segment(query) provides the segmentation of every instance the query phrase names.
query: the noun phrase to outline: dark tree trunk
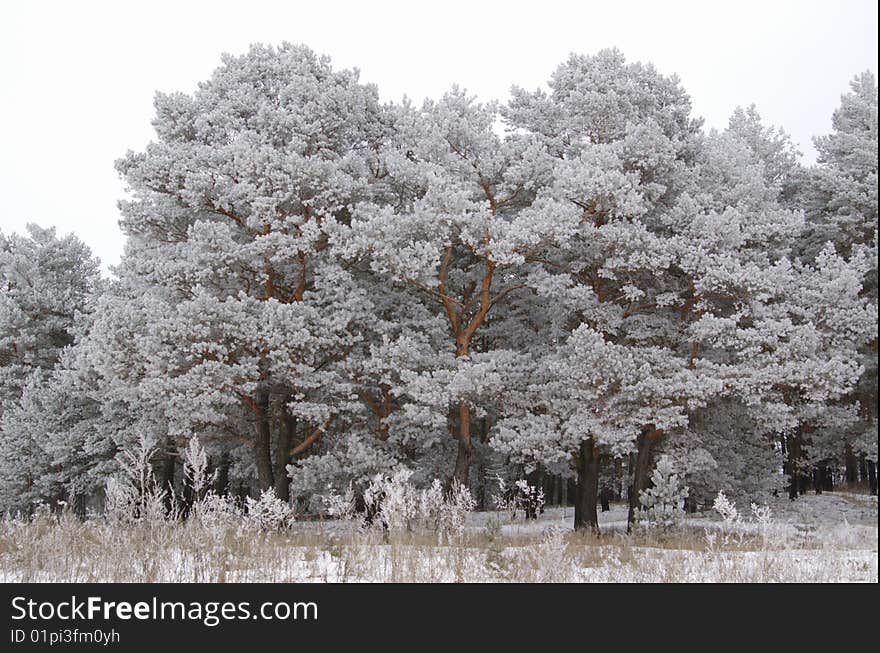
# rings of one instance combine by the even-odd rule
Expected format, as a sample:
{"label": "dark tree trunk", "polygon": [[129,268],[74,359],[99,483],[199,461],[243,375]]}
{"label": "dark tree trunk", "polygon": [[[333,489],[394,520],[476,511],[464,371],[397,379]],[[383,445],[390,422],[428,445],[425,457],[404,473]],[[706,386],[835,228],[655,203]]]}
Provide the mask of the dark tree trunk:
{"label": "dark tree trunk", "polygon": [[577,464],[576,499],[574,529],[581,529],[589,528],[595,533],[599,534],[599,527],[597,509],[599,473],[599,453],[592,439],[581,441],[579,449]]}
{"label": "dark tree trunk", "polygon": [[826,463],[824,478],[824,491],[834,491],[834,474],[833,470],[834,468],[833,464],[830,468]]}
{"label": "dark tree trunk", "polygon": [[847,484],[855,484],[858,478],[857,463],[853,450],[850,444],[847,444],[845,450],[845,477]]}
{"label": "dark tree trunk", "polygon": [[812,483],[812,475],[807,473],[801,473],[799,476],[799,494],[803,495],[807,493]]}
{"label": "dark tree trunk", "polygon": [[273,487],[273,474],[271,454],[271,438],[269,393],[264,390],[259,390],[256,395],[254,404],[255,412],[255,431],[254,452],[258,478],[258,490],[263,491]]}
{"label": "dark tree trunk", "polygon": [[798,490],[800,474],[798,467],[798,463],[800,455],[800,442],[798,432],[793,432],[788,439],[786,471],[789,477],[789,485],[788,489],[790,501],[797,499],[799,493]]}
{"label": "dark tree trunk", "polygon": [[654,447],[662,433],[651,425],[644,428],[637,439],[637,450],[635,457],[632,479],[628,494],[629,504],[627,528],[627,533],[631,532],[635,519],[636,510],[642,509],[639,499],[640,493],[648,487]]}
{"label": "dark tree trunk", "polygon": [[599,494],[601,510],[603,512],[610,512],[610,502],[611,490],[607,486],[603,486]]}
{"label": "dark tree trunk", "polygon": [[553,505],[555,490],[555,476],[542,472],[541,477],[541,485],[544,494],[545,506],[549,506]]}
{"label": "dark tree trunk", "polygon": [[866,461],[866,456],[864,453],[860,455],[858,465],[860,482],[865,483],[868,479],[868,475]]}
{"label": "dark tree trunk", "polygon": [[867,462],[867,468],[869,487],[869,491],[871,495],[876,496],[878,495],[878,488],[876,462],[869,460]]}
{"label": "dark tree trunk", "polygon": [[282,408],[281,426],[276,441],[274,477],[274,486],[276,497],[287,503],[290,498],[290,478],[286,469],[291,460],[290,453],[294,445],[298,420],[287,412],[286,408]]}
{"label": "dark tree trunk", "polygon": [[181,494],[181,505],[180,507],[184,518],[188,518],[191,512],[193,504],[195,503],[195,495],[191,486],[188,482],[184,482]]}
{"label": "dark tree trunk", "polygon": [[85,495],[81,494],[77,494],[72,496],[73,510],[76,515],[81,518],[85,518],[87,515],[87,508],[86,499]]}
{"label": "dark tree trunk", "polygon": [[240,480],[237,484],[235,495],[237,498],[240,506],[244,502],[246,498],[250,495],[252,491],[249,485],[241,481]]}
{"label": "dark tree trunk", "polygon": [[825,485],[825,464],[822,463],[813,468],[813,484],[815,495],[821,495]]}
{"label": "dark tree trunk", "polygon": [[615,488],[616,500],[620,501],[623,497],[623,462],[621,458],[615,458],[614,466]]}
{"label": "dark tree trunk", "polygon": [[229,492],[229,473],[230,461],[228,452],[224,452],[220,454],[220,459],[216,469],[216,475],[214,481],[214,490],[217,495],[224,496]]}

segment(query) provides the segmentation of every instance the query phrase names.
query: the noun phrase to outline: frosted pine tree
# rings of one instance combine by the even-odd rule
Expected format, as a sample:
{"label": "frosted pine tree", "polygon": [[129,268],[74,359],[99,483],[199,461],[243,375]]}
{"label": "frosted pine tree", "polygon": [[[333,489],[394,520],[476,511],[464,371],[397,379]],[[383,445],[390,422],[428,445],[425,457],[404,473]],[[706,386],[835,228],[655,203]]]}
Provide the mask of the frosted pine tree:
{"label": "frosted pine tree", "polygon": [[62,445],[62,451],[47,436],[44,421],[55,416],[54,406],[47,406],[43,397],[51,390],[53,369],[85,329],[95,296],[101,287],[97,262],[83,243],[74,236],[57,237],[55,230],[28,225],[28,236],[12,234],[7,237],[0,234],[0,506],[3,510],[24,508],[37,499],[52,500],[65,496],[66,464],[70,449]]}
{"label": "frosted pine tree", "polygon": [[525,161],[540,154],[528,140],[499,137],[494,128],[498,116],[495,105],[480,105],[457,88],[436,102],[427,102],[420,110],[407,105],[395,108],[395,135],[383,153],[383,183],[389,190],[383,201],[358,205],[350,229],[339,232],[349,257],[365,257],[372,272],[389,283],[405,285],[446,322],[446,343],[438,353],[438,370],[414,377],[407,392],[434,420],[448,421],[457,446],[452,477],[466,485],[474,456],[473,421],[485,410],[479,388],[484,365],[491,366],[492,347],[482,337],[497,314],[523,287],[518,270],[573,226],[571,209],[559,212],[555,205],[535,202],[535,193],[541,181]]}
{"label": "frosted pine tree", "polygon": [[[810,228],[809,236],[805,239],[804,254],[811,258],[817,256],[829,241],[834,244],[836,252],[847,258],[864,256],[869,263],[863,278],[861,294],[877,311],[878,155],[878,98],[876,81],[872,73],[866,72],[852,79],[850,92],[842,96],[841,104],[832,117],[832,133],[814,139],[819,155],[817,165],[807,171],[798,199],[805,208]],[[855,457],[864,456],[868,466],[870,490],[876,494],[877,436],[877,343],[874,329],[874,339],[866,338],[860,347],[859,358],[864,369],[857,387],[844,399],[846,419],[829,425],[819,443],[824,452],[812,452],[812,457],[820,461],[831,456],[839,457],[843,449],[849,481],[856,476]],[[833,436],[843,434],[843,442]],[[853,413],[858,419],[849,419]]]}
{"label": "frosted pine tree", "polygon": [[339,415],[357,406],[349,384],[337,366],[362,337],[360,333],[371,312],[369,301],[350,272],[340,265],[328,236],[336,223],[347,224],[355,202],[370,194],[370,182],[375,176],[376,147],[384,131],[375,88],[360,84],[354,71],[333,71],[328,61],[305,48],[286,44],[278,48],[255,46],[242,57],[225,56],[221,68],[191,96],[178,93],[156,95],[156,140],[141,153],[130,153],[117,164],[134,197],[121,205],[129,246],[119,270],[122,278],[149,308],[150,321],[134,340],[146,363],[140,394],[162,408],[170,442],[179,443],[191,434],[201,434],[205,443],[245,444],[259,490],[274,488],[278,499],[288,500],[288,464],[317,445]]}

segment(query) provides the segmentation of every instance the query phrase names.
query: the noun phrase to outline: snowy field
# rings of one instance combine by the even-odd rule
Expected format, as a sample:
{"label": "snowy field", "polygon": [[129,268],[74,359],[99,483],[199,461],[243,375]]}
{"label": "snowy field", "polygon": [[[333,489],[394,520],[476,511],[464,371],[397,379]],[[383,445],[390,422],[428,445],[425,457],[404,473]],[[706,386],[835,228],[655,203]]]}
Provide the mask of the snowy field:
{"label": "snowy field", "polygon": [[571,532],[572,509],[550,508],[534,521],[511,520],[507,513],[471,513],[464,528],[454,535],[366,530],[345,521],[297,522],[284,531],[253,531],[234,524],[170,524],[115,526],[102,522],[81,522],[71,517],[46,516],[27,522],[6,519],[0,529],[0,580],[11,582],[595,582],[878,582],[877,497],[842,492],[803,496],[795,503],[783,498],[771,505],[772,516],[762,521],[745,514],[738,521],[724,522],[714,513],[695,516],[670,529],[639,529],[627,536],[625,505],[613,505],[611,511],[600,514],[601,536]]}

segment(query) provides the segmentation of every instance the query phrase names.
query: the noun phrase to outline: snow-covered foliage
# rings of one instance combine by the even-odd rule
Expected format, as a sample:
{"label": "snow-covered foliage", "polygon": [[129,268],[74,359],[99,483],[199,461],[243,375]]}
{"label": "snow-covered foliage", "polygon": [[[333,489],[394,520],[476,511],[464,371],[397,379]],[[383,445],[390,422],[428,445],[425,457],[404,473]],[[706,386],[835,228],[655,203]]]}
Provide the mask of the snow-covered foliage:
{"label": "snow-covered foliage", "polygon": [[432,533],[447,537],[461,534],[467,516],[475,507],[474,500],[466,487],[454,482],[446,489],[438,478],[422,489],[412,484],[413,471],[403,467],[399,467],[390,474],[378,474],[371,478],[361,492],[362,511],[358,509],[358,499],[352,484],[344,494],[328,493],[322,497],[324,510],[329,515],[340,519],[359,520],[366,527],[374,527],[394,534],[407,533]]}
{"label": "snow-covered foliage", "polygon": [[[833,133],[817,139],[818,164],[806,169],[783,129],[764,125],[756,108],[736,109],[726,130],[705,132],[679,79],[613,50],[570,57],[552,73],[547,92],[514,88],[509,103],[481,103],[457,86],[437,100],[382,104],[377,89],[303,46],[286,44],[225,56],[220,67],[191,93],[157,93],[154,141],[115,163],[129,193],[120,206],[128,246],[112,281],[100,281],[96,263],[78,240],[32,226],[29,236],[0,236],[0,509],[27,512],[40,502],[68,501],[80,515],[103,508],[119,522],[161,521],[181,515],[218,533],[233,523],[266,532],[287,529],[300,512],[366,520],[394,532],[460,533],[466,515],[477,506],[538,515],[547,503],[575,500],[575,525],[598,528],[597,501],[629,500],[628,522],[666,523],[711,506],[719,487],[741,505],[762,505],[788,487],[789,497],[859,477],[876,493],[877,433],[877,90],[869,72],[857,77],[833,117]],[[493,500],[495,476],[508,483]]]}
{"label": "snow-covered foliage", "polygon": [[192,438],[184,449],[183,470],[185,483],[192,492],[194,503],[198,503],[208,492],[216,477],[216,471],[208,473],[208,461],[206,453],[197,438]]}
{"label": "snow-covered foliage", "polygon": [[461,533],[467,513],[473,510],[474,503],[467,488],[454,483],[447,494],[437,478],[427,488],[419,489],[410,483],[411,471],[400,467],[391,475],[374,477],[364,492],[364,500],[367,510],[372,510],[381,526],[392,532],[413,532],[424,531],[452,535]]}
{"label": "snow-covered foliage", "polygon": [[[72,357],[68,348],[82,338],[91,317],[94,294],[102,288],[97,262],[83,243],[73,235],[58,237],[53,229],[44,229],[30,224],[27,236],[0,234],[0,505],[7,509],[20,509],[39,501],[53,502],[60,497],[72,498],[71,488],[80,480],[82,454],[74,451],[79,438],[76,421],[82,416],[81,408],[72,397],[64,404],[61,400],[70,390],[69,386],[57,393],[66,380],[52,371]],[[63,419],[64,428],[52,428]]]}
{"label": "snow-covered foliage", "polygon": [[738,522],[740,517],[735,502],[729,500],[723,491],[719,491],[713,503],[713,508],[721,517],[725,523],[730,524]]}
{"label": "snow-covered foliage", "polygon": [[135,449],[120,453],[120,474],[107,480],[105,488],[105,513],[110,522],[123,524],[138,523],[149,525],[160,524],[175,515],[169,513],[167,509],[168,489],[160,487],[154,475],[151,462],[157,450],[149,444],[145,437],[141,436]]}
{"label": "snow-covered foliage", "polygon": [[509,487],[504,479],[499,476],[496,478],[498,493],[492,495],[493,504],[497,510],[508,513],[509,518],[512,522],[520,512],[527,518],[536,518],[542,511],[546,501],[543,489],[531,484],[525,479],[518,479]]}
{"label": "snow-covered foliage", "polygon": [[669,457],[664,455],[659,458],[651,477],[652,486],[640,493],[639,500],[646,511],[647,520],[650,525],[667,528],[676,524],[683,515],[684,501],[688,498],[689,488],[683,485],[672,461]]}
{"label": "snow-covered foliage", "polygon": [[268,531],[288,528],[294,521],[294,515],[290,504],[281,500],[275,496],[274,488],[262,491],[258,499],[246,497],[246,510],[245,521],[246,527],[258,530]]}

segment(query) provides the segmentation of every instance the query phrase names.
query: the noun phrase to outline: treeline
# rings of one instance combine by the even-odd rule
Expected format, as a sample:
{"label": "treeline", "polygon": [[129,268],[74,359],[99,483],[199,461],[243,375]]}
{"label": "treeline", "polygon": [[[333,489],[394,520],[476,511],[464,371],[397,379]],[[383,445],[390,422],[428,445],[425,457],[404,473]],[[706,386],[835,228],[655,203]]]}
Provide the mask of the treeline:
{"label": "treeline", "polygon": [[754,107],[736,110],[725,131],[705,131],[679,81],[613,51],[571,57],[554,71],[546,91],[514,88],[508,104],[481,104],[459,88],[423,105],[380,102],[377,89],[302,47],[284,44],[224,57],[221,67],[192,94],[156,94],[155,141],[115,163],[130,192],[120,207],[127,248],[112,280],[101,280],[97,263],[79,240],[34,227],[28,236],[8,235],[0,244],[0,507],[28,511],[38,500],[98,507],[106,481],[119,471],[118,455],[143,440],[159,450],[151,463],[162,484],[182,488],[181,452],[194,437],[208,452],[218,492],[251,495],[267,489],[305,511],[321,510],[321,498],[405,465],[419,484],[438,478],[467,485],[484,507],[501,479],[528,478],[554,501],[575,501],[575,526],[596,526],[599,504],[629,497],[631,521],[660,459],[688,485],[687,507],[703,507],[719,490],[747,501],[865,479],[877,493],[877,88],[870,72],[856,77],[834,114],[832,132],[815,140],[819,163],[805,167],[785,131],[763,125]]}

